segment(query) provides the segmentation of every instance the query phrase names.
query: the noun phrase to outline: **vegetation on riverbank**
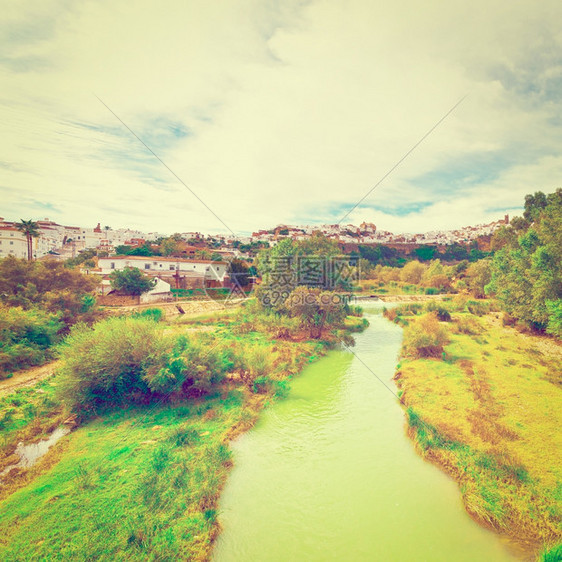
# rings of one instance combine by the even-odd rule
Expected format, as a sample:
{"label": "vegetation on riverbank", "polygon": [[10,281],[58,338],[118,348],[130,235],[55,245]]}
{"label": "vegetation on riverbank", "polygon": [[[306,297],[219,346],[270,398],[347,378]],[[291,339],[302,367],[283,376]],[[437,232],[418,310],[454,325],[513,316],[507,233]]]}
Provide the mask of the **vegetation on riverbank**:
{"label": "vegetation on riverbank", "polygon": [[62,263],[53,261],[27,261],[9,257],[0,260],[0,379],[17,370],[33,365],[39,365],[52,358],[54,345],[59,342],[71,326],[78,322],[91,322],[100,316],[95,307],[95,298],[92,293],[98,281],[92,277],[65,267]]}
{"label": "vegetation on riverbank", "polygon": [[[68,340],[61,372],[40,387],[24,389],[6,397],[7,403],[18,395],[23,406],[48,396],[46,407],[27,419],[23,411],[13,415],[8,428],[18,438],[26,428],[76,413],[81,425],[55,447],[29,471],[12,470],[6,478],[0,510],[0,556],[5,560],[55,557],[143,560],[207,559],[218,529],[216,514],[218,496],[231,464],[229,440],[252,425],[265,404],[286,392],[289,380],[307,363],[316,359],[351,330],[364,328],[364,321],[356,315],[326,326],[322,339],[309,340],[307,322],[301,326],[300,319],[266,312],[251,305],[234,312],[191,319],[180,318],[170,323],[158,322],[158,315],[108,319],[90,328],[76,327]],[[61,413],[57,401],[50,402],[53,396],[63,397],[65,405]]]}
{"label": "vegetation on riverbank", "polygon": [[[559,461],[562,450],[562,380],[560,376],[562,349],[554,340],[518,331],[502,325],[494,301],[475,301],[458,295],[447,302],[424,305],[417,304],[390,311],[389,316],[405,327],[403,358],[395,375],[401,401],[407,410],[409,432],[423,456],[439,465],[458,481],[467,511],[480,522],[510,537],[535,552],[562,540],[562,468]],[[427,338],[432,346],[442,345],[442,352],[426,353]]]}

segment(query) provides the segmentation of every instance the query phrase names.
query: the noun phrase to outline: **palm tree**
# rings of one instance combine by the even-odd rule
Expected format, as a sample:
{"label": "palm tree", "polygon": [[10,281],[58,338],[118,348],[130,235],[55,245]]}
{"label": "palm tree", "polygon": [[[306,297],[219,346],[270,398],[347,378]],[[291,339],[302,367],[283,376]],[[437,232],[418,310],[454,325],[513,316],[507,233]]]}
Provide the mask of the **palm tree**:
{"label": "palm tree", "polygon": [[30,262],[33,258],[33,238],[40,236],[40,232],[37,223],[31,220],[26,220],[20,219],[20,223],[16,223],[15,227],[26,236],[27,242],[28,255],[28,259]]}

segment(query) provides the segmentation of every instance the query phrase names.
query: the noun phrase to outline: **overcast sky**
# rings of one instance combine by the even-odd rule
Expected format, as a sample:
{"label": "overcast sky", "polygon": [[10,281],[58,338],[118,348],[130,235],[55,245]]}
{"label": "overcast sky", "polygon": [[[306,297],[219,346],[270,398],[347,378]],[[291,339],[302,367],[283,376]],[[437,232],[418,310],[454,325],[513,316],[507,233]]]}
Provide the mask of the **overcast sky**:
{"label": "overcast sky", "polygon": [[[364,220],[395,232],[419,232],[486,222],[519,212],[525,194],[537,190],[549,192],[562,185],[562,4],[559,0],[414,2],[259,0],[190,1],[52,0],[2,0],[0,31],[0,216],[10,219],[47,217],[69,225],[130,227],[163,232],[190,231],[243,233],[280,224],[337,223],[462,97],[467,96],[409,156],[342,222],[357,224]],[[209,210],[111,114],[115,113],[213,212]]]}

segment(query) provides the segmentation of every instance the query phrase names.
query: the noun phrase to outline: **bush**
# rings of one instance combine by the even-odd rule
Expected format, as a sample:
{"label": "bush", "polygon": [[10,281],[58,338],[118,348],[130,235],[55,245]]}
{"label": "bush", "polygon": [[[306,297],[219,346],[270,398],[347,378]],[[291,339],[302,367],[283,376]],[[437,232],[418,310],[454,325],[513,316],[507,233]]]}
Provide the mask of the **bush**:
{"label": "bush", "polygon": [[171,352],[167,355],[165,363],[159,370],[147,373],[146,380],[151,391],[163,394],[179,393],[200,395],[209,392],[212,388],[223,380],[225,373],[232,370],[235,364],[235,355],[232,349],[224,345],[217,345],[216,340],[211,340],[207,337],[196,337],[180,336]]}
{"label": "bush", "polygon": [[363,313],[363,309],[361,306],[357,305],[350,305],[348,308],[348,312],[347,310],[348,315],[356,317],[362,317]]}
{"label": "bush", "polygon": [[22,308],[27,310],[34,309],[40,309],[57,315],[66,327],[81,321],[88,321],[93,320],[96,314],[95,308],[95,298],[91,293],[99,282],[98,276],[90,275],[84,275],[77,271],[66,268],[63,263],[52,260],[30,262],[10,257],[0,259],[0,301],[9,306]]}
{"label": "bush", "polygon": [[447,306],[442,303],[431,301],[425,305],[425,310],[428,312],[435,312],[439,321],[446,322],[451,322],[451,315]]}
{"label": "bush", "polygon": [[243,379],[251,388],[256,380],[267,378],[273,369],[275,358],[275,354],[273,354],[265,347],[245,346],[238,350],[236,360],[236,366],[243,374]]}
{"label": "bush", "polygon": [[462,315],[456,320],[454,325],[457,332],[462,334],[471,335],[475,335],[481,333],[482,329],[478,320],[470,316]]}
{"label": "bush", "polygon": [[111,318],[100,322],[91,328],[81,324],[74,327],[61,350],[62,365],[61,370],[60,391],[63,399],[75,412],[96,413],[105,408],[120,405],[126,402],[145,402],[150,399],[152,391],[149,382],[152,375],[162,368],[165,362],[165,343],[162,332],[152,320],[144,318]]}
{"label": "bush", "polygon": [[297,318],[292,318],[282,314],[272,313],[264,313],[257,318],[257,328],[258,330],[269,334],[276,339],[289,339],[297,333],[301,324]]}
{"label": "bush", "polygon": [[486,314],[489,310],[488,304],[484,302],[470,300],[466,302],[466,307],[469,312],[477,316],[482,316]]}
{"label": "bush", "polygon": [[502,316],[502,324],[504,327],[507,326],[513,326],[517,323],[517,319],[505,312],[504,312]]}
{"label": "bush", "polygon": [[404,345],[405,354],[410,357],[417,358],[442,357],[444,344],[445,346],[449,340],[447,329],[439,323],[436,311],[425,315],[415,322],[410,324],[405,330]]}
{"label": "bush", "polygon": [[158,308],[148,308],[138,312],[134,312],[131,317],[138,318],[145,318],[153,320],[155,322],[160,322],[163,316],[163,311]]}
{"label": "bush", "polygon": [[28,366],[41,364],[50,357],[49,347],[58,340],[58,334],[64,324],[59,320],[59,316],[36,308],[25,310],[20,307],[9,307],[0,304],[0,374],[16,369],[20,369]]}

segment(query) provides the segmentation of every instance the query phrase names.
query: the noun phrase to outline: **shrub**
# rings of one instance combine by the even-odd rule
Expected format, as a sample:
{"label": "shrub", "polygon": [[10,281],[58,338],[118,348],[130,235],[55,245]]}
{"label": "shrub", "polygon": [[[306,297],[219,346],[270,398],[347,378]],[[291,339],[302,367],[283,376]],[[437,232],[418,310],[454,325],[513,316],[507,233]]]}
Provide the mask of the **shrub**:
{"label": "shrub", "polygon": [[363,314],[363,309],[361,306],[357,305],[350,305],[348,308],[348,312],[347,310],[348,315],[356,317],[361,317]]}
{"label": "shrub", "polygon": [[257,319],[256,325],[258,330],[269,334],[276,339],[289,339],[297,333],[301,324],[297,318],[292,318],[282,314],[272,312],[270,313],[262,313]]}
{"label": "shrub", "polygon": [[475,335],[481,333],[482,329],[478,320],[470,316],[462,315],[455,322],[455,328],[458,333],[469,335]]}
{"label": "shrub", "polygon": [[37,308],[26,310],[20,307],[9,307],[0,304],[0,373],[33,365],[37,365],[49,358],[49,347],[58,340],[58,334],[64,325],[59,319],[59,315],[50,313]]}
{"label": "shrub", "polygon": [[517,322],[516,318],[505,312],[504,312],[502,316],[502,324],[504,327],[507,326],[514,326]]}
{"label": "shrub", "polygon": [[153,321],[145,318],[121,318],[104,319],[91,328],[81,324],[74,327],[61,350],[62,365],[61,370],[60,390],[63,400],[76,412],[95,413],[107,407],[120,405],[127,401],[144,402],[150,397],[151,389],[147,380],[165,364],[165,342],[161,331]]}
{"label": "shrub", "polygon": [[160,322],[163,316],[163,311],[158,308],[148,308],[138,312],[135,312],[131,315],[135,318],[145,318],[153,320],[155,322]]}
{"label": "shrub", "polygon": [[439,321],[446,322],[451,322],[451,315],[446,305],[434,301],[430,301],[425,307],[426,311],[431,312],[435,312]]}
{"label": "shrub", "polygon": [[223,344],[217,345],[216,340],[211,340],[206,337],[196,337],[180,336],[171,352],[166,357],[165,364],[159,370],[148,372],[145,378],[151,391],[163,394],[168,394],[180,392],[186,394],[201,394],[209,392],[214,386],[223,380],[225,373],[233,369],[235,363],[233,350]]}
{"label": "shrub", "polygon": [[27,262],[10,256],[0,260],[0,302],[13,307],[21,307],[25,309],[41,309],[54,314],[67,326],[71,325],[80,321],[91,321],[96,314],[95,307],[95,298],[90,294],[99,282],[98,276],[90,275],[84,275],[77,271],[67,268],[63,263],[52,260]]}
{"label": "shrub", "polygon": [[483,316],[488,312],[489,308],[488,304],[484,302],[477,301],[471,300],[467,300],[466,307],[469,312],[477,316]]}
{"label": "shrub", "polygon": [[443,348],[449,341],[447,329],[439,323],[436,312],[432,312],[425,315],[415,322],[409,325],[405,331],[404,342],[405,355],[415,358],[442,357],[443,352]]}
{"label": "shrub", "polygon": [[238,350],[236,361],[236,365],[243,373],[243,379],[251,388],[255,380],[267,377],[273,369],[273,367],[276,355],[271,353],[266,347],[245,346]]}

